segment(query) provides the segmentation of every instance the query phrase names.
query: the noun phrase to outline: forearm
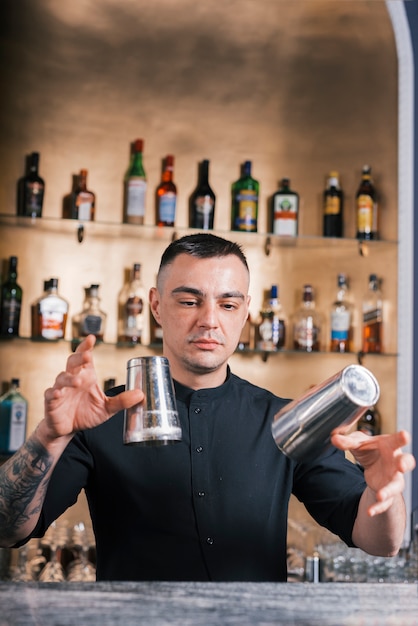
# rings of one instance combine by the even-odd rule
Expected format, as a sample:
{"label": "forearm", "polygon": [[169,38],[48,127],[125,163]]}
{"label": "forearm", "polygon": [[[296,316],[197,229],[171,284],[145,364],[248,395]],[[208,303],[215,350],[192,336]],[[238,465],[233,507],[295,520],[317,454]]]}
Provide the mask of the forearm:
{"label": "forearm", "polygon": [[61,437],[55,440],[48,438],[46,426],[41,422],[35,431],[24,444],[0,469],[0,546],[7,547],[28,536],[35,526],[39,518],[52,470],[71,437]]}
{"label": "forearm", "polygon": [[402,544],[404,536],[406,521],[406,513],[404,500],[401,494],[394,496],[392,505],[384,512],[374,516],[370,516],[368,512],[369,508],[376,502],[375,493],[367,486],[360,500],[358,512],[353,529],[352,538],[355,545],[370,554],[382,556],[392,556],[397,553]]}

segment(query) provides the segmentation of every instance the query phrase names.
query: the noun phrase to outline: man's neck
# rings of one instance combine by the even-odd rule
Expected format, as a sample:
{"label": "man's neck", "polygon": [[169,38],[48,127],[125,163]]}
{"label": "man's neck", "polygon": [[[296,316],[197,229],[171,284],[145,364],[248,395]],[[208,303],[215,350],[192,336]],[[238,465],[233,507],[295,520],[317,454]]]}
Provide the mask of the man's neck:
{"label": "man's neck", "polygon": [[224,383],[227,377],[227,365],[224,366],[216,371],[204,373],[197,373],[181,368],[176,367],[170,363],[171,377],[181,384],[193,390],[205,389],[218,387]]}

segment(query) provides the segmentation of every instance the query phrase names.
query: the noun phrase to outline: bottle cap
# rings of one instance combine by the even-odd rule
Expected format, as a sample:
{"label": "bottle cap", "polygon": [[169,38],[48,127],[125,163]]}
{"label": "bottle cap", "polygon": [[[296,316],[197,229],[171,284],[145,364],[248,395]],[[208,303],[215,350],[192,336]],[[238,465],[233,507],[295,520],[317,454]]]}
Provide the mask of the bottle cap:
{"label": "bottle cap", "polygon": [[347,284],[347,279],[346,274],[342,273],[338,274],[338,286],[341,286]]}
{"label": "bottle cap", "polygon": [[133,144],[133,152],[138,152],[142,153],[143,151],[143,139],[136,139]]}
{"label": "bottle cap", "polygon": [[271,298],[274,299],[278,297],[278,286],[276,285],[272,285],[271,290]]}
{"label": "bottle cap", "polygon": [[167,167],[173,167],[174,163],[174,156],[172,155],[167,155],[165,161],[166,168]]}
{"label": "bottle cap", "polygon": [[18,378],[12,378],[11,380],[11,384],[15,386],[19,387],[20,383],[20,379]]}
{"label": "bottle cap", "polygon": [[49,288],[57,288],[58,286],[58,278],[49,278],[51,279],[47,282],[49,283]]}

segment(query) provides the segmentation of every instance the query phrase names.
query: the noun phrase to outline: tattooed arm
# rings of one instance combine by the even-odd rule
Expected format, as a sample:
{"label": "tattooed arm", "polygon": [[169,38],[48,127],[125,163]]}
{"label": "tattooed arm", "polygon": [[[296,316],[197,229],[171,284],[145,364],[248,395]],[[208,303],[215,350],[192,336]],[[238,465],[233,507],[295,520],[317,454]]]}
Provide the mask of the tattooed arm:
{"label": "tattooed arm", "polygon": [[68,358],[66,369],[57,376],[54,386],[45,392],[45,416],[34,432],[23,445],[0,469],[0,546],[8,547],[27,537],[34,528],[39,518],[49,481],[54,467],[75,432],[94,427],[104,422],[117,412],[142,401],[144,395],[138,390],[127,391],[113,397],[106,397],[98,384],[93,362],[92,353],[96,338],[90,335],[78,347],[75,353]]}

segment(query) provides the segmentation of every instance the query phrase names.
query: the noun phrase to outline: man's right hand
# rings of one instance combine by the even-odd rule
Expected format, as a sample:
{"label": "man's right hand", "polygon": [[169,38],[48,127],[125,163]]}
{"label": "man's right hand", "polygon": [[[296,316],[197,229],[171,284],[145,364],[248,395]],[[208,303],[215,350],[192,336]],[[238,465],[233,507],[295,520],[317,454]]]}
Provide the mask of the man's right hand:
{"label": "man's right hand", "polygon": [[95,335],[89,335],[79,345],[74,353],[68,358],[65,370],[58,375],[53,386],[45,391],[45,416],[43,434],[51,439],[72,436],[76,431],[92,428],[101,424],[119,411],[130,407],[142,401],[145,395],[139,390],[130,390],[112,397],[106,396],[98,383],[93,361],[93,350],[96,340]]}

